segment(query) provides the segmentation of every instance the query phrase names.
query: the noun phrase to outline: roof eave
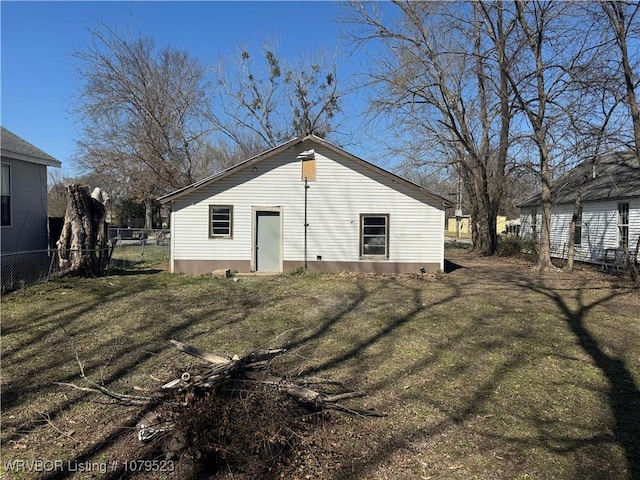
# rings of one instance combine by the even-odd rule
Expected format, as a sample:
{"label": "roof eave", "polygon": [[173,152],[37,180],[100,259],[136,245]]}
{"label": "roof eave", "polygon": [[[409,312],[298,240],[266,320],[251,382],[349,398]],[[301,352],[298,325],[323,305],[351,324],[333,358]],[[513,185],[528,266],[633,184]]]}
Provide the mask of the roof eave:
{"label": "roof eave", "polygon": [[157,199],[161,204],[165,204],[199,189],[205,186],[228,176],[235,172],[251,166],[261,161],[289,148],[294,145],[300,143],[308,138],[308,136],[296,138],[257,155],[204,179],[165,195]]}
{"label": "roof eave", "polygon": [[443,209],[451,207],[453,204],[447,199],[419,185],[383,169],[352,154],[315,135],[306,135],[291,140],[264,152],[233,166],[226,170],[183,188],[170,193],[157,199],[161,204],[165,204],[199,189],[207,185],[226,177],[239,170],[250,167],[257,163],[262,161],[305,141],[310,140],[340,155],[346,156],[359,163],[394,181],[399,181],[413,189],[432,198],[441,204]]}
{"label": "roof eave", "polygon": [[365,166],[390,179],[395,181],[399,181],[407,186],[431,197],[442,203],[443,208],[448,208],[454,205],[451,202],[451,201],[434,192],[422,186],[377,166],[328,142],[325,140],[310,134],[306,139],[310,138],[322,145],[338,154],[347,156],[353,160],[358,162]]}
{"label": "roof eave", "polygon": [[62,163],[54,158],[46,158],[36,157],[15,152],[10,151],[3,148],[0,153],[0,157],[10,159],[23,161],[31,163],[60,168]]}

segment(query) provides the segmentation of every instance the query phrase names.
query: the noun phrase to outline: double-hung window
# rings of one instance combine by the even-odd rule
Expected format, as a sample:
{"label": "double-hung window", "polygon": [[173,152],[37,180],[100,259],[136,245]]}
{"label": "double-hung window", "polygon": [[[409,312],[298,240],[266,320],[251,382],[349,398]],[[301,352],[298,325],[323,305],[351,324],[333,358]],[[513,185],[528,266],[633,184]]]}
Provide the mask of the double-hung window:
{"label": "double-hung window", "polygon": [[1,196],[1,210],[0,214],[1,222],[1,226],[11,226],[11,195],[10,164],[4,164],[0,164],[1,168],[0,179],[1,186],[0,190]]}
{"label": "double-hung window", "polygon": [[537,217],[537,209],[532,209],[531,212],[531,234],[533,239],[537,239],[538,237],[537,226],[538,228]]}
{"label": "double-hung window", "polygon": [[360,256],[364,258],[389,258],[389,214],[361,214],[360,219]]}
{"label": "double-hung window", "polygon": [[233,226],[233,207],[229,206],[209,205],[209,238],[232,238]]}
{"label": "double-hung window", "polygon": [[579,205],[575,221],[574,232],[574,245],[581,245],[582,235],[582,221],[583,207]]}
{"label": "double-hung window", "polygon": [[628,248],[629,244],[629,202],[622,202],[618,204],[618,225],[619,233],[618,242],[620,248]]}

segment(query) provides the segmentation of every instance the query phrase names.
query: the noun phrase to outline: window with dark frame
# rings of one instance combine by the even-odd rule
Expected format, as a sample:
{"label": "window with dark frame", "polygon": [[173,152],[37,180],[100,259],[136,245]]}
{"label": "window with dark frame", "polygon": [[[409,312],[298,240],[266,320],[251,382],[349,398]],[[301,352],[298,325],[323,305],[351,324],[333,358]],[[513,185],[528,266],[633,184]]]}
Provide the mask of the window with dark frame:
{"label": "window with dark frame", "polygon": [[360,253],[361,257],[381,258],[389,258],[389,214],[361,214],[360,219],[360,229],[361,233],[360,248]]}
{"label": "window with dark frame", "polygon": [[210,223],[209,234],[210,238],[232,238],[233,214],[233,206],[227,206],[209,205],[209,215]]}
{"label": "window with dark frame", "polygon": [[575,222],[574,231],[574,245],[581,245],[582,235],[582,221],[583,207],[579,205],[577,215]]}
{"label": "window with dark frame", "polygon": [[0,190],[1,198],[1,210],[0,212],[1,226],[11,226],[11,193],[10,170],[10,165],[2,163],[1,166],[0,180],[1,186]]}
{"label": "window with dark frame", "polygon": [[532,215],[531,226],[532,237],[537,239],[537,209],[532,209],[531,214]]}
{"label": "window with dark frame", "polygon": [[619,248],[628,248],[629,244],[629,202],[622,202],[618,204],[618,218],[619,240]]}

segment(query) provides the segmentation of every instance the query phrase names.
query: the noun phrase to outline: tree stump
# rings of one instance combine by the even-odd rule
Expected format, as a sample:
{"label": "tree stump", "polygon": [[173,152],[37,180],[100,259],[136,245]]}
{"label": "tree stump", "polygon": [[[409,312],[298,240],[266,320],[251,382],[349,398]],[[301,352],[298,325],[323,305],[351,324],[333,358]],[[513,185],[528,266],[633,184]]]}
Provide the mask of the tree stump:
{"label": "tree stump", "polygon": [[107,239],[105,218],[106,212],[105,205],[90,195],[88,186],[79,184],[66,185],[67,204],[62,231],[59,239],[56,243],[59,257],[59,265],[62,275],[73,275],[91,277],[98,275],[106,265],[104,261],[107,247]]}

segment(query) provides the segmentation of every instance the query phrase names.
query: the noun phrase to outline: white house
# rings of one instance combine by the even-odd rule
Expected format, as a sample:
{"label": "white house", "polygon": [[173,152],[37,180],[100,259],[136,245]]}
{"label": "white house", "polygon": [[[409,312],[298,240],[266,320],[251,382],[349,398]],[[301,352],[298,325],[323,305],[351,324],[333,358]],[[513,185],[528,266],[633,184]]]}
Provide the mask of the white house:
{"label": "white house", "polygon": [[0,127],[1,165],[1,249],[2,253],[39,250],[45,250],[48,246],[47,186],[47,167],[61,167],[61,162],[4,127]]}
{"label": "white house", "polygon": [[[580,194],[580,205],[577,215],[575,235],[575,260],[587,262],[599,262],[611,250],[628,248],[633,254],[640,236],[640,167],[634,154],[629,152],[614,152],[585,161],[554,182],[552,187],[553,205],[550,229],[551,233],[551,253],[553,257],[566,259],[569,239],[570,225],[572,219],[575,200]],[[537,194],[521,204],[521,234],[523,238],[529,239],[537,237],[542,219],[541,214],[541,195]]]}
{"label": "white house", "polygon": [[444,268],[444,210],[448,204],[445,198],[361,159],[318,137],[312,135],[297,138],[249,159],[220,173],[162,197],[160,201],[171,206],[171,268],[173,272],[204,273],[223,268],[244,272],[288,272],[304,266],[311,272],[355,271],[360,272],[403,273],[433,272]]}

